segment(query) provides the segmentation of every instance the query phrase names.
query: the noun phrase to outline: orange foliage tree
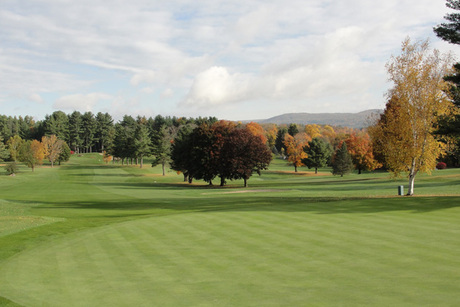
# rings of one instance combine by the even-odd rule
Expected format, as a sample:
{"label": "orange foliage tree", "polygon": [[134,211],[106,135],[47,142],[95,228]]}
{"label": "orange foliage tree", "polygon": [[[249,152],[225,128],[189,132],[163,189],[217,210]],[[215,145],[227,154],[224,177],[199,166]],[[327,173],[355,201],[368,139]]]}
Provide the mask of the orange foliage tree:
{"label": "orange foliage tree", "polygon": [[253,122],[251,122],[245,125],[248,130],[252,134],[260,138],[263,144],[266,144],[267,142],[267,137],[265,134],[265,132],[261,125],[258,125],[260,124]]}
{"label": "orange foliage tree", "polygon": [[289,134],[286,134],[284,138],[284,144],[286,147],[286,151],[288,156],[288,160],[294,167],[296,172],[298,171],[298,167],[302,166],[305,164],[301,161],[309,156],[302,150],[308,141],[308,136],[304,133],[298,133],[295,138]]}
{"label": "orange foliage tree", "polygon": [[372,143],[369,134],[365,133],[359,133],[354,132],[345,140],[347,147],[348,151],[351,155],[354,166],[358,170],[358,174],[361,174],[363,170],[374,170],[382,165],[374,158]]}

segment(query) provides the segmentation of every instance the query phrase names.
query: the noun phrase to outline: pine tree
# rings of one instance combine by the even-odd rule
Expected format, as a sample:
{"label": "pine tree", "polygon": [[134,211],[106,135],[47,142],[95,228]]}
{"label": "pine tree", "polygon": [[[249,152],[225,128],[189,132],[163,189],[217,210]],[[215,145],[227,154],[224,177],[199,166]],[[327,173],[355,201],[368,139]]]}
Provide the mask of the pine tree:
{"label": "pine tree", "polygon": [[322,139],[317,137],[316,137],[307,144],[309,145],[304,147],[304,150],[308,157],[301,161],[309,168],[315,168],[315,173],[316,175],[319,167],[325,167],[331,157],[333,151],[331,145]]}
{"label": "pine tree", "polygon": [[[434,28],[434,31],[438,37],[453,44],[460,44],[460,14],[456,13],[449,13],[444,18],[450,23],[443,23]],[[460,0],[447,0],[446,6],[452,9],[456,10],[460,10]]]}
{"label": "pine tree", "polygon": [[9,158],[10,157],[10,153],[9,151],[3,142],[4,141],[0,139],[0,162],[5,160]]}
{"label": "pine tree", "polygon": [[137,122],[134,139],[135,154],[140,160],[140,168],[144,167],[143,166],[143,161],[144,157],[151,154],[151,141],[148,129],[146,124],[147,124],[145,117],[138,117]]}
{"label": "pine tree", "polygon": [[345,142],[342,142],[342,144],[336,152],[333,159],[332,166],[332,174],[335,175],[339,175],[342,177],[346,174],[351,172],[353,169],[353,164],[351,156],[347,149],[347,146]]}

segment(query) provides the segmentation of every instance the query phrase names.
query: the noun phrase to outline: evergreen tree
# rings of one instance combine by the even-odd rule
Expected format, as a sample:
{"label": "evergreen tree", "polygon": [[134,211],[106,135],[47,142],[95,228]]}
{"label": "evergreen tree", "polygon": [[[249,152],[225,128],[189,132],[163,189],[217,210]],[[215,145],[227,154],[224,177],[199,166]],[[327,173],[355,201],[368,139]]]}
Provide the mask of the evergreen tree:
{"label": "evergreen tree", "polygon": [[293,138],[298,132],[299,134],[299,130],[297,124],[293,123],[291,123],[288,128],[288,134],[292,136]]}
{"label": "evergreen tree", "polygon": [[[450,115],[442,116],[439,121],[439,128],[437,133],[446,136],[445,141],[451,149],[447,151],[447,156],[452,162],[452,164],[456,165],[460,164],[460,116],[457,111]],[[434,28],[434,31],[438,37],[450,43],[460,45],[460,13],[449,13],[444,18],[450,23],[443,23]],[[450,86],[447,92],[452,99],[457,108],[460,108],[460,63],[454,64],[454,72],[444,78],[449,82]],[[460,0],[447,0],[446,6],[454,10],[459,11],[460,9]]]}
{"label": "evergreen tree", "polygon": [[10,153],[8,149],[5,145],[2,139],[0,139],[0,162],[7,160],[9,157],[10,159]]}
{"label": "evergreen tree", "polygon": [[44,123],[43,121],[45,135],[56,135],[57,139],[63,140],[67,142],[69,141],[69,120],[67,116],[64,112],[60,111],[54,111],[51,116],[46,115]]}
{"label": "evergreen tree", "polygon": [[147,120],[143,117],[138,117],[137,122],[135,133],[134,145],[135,149],[135,154],[140,160],[140,168],[144,167],[143,166],[143,160],[145,156],[149,156],[151,153],[151,141],[148,130],[147,125]]}
{"label": "evergreen tree", "polygon": [[82,116],[80,112],[76,111],[75,111],[67,117],[69,117],[69,142],[68,142],[70,147],[75,153],[79,153],[83,143],[81,138],[83,134],[82,121]]}
{"label": "evergreen tree", "polygon": [[113,147],[110,153],[115,157],[121,158],[123,165],[126,158],[128,164],[130,159],[132,165],[132,159],[136,157],[135,138],[135,134],[137,123],[135,119],[131,116],[125,115],[120,123],[115,124],[115,135],[114,140]]}
{"label": "evergreen tree", "polygon": [[99,112],[96,116],[95,121],[96,119],[96,125],[95,138],[97,141],[97,151],[104,152],[108,147],[112,146],[114,134],[114,130],[113,119],[108,113]]}
{"label": "evergreen tree", "polygon": [[[460,44],[460,14],[456,13],[448,13],[444,18],[450,23],[443,23],[435,27],[434,31],[438,37],[453,44]],[[460,0],[447,0],[446,6],[452,9],[456,10],[460,10]]]}
{"label": "evergreen tree", "polygon": [[155,130],[152,136],[152,155],[155,157],[152,163],[152,167],[158,165],[162,165],[162,173],[165,177],[165,168],[166,164],[170,161],[171,144],[174,138],[172,131],[171,132],[172,127],[167,127],[166,125],[162,127],[157,131]]}
{"label": "evergreen tree", "polygon": [[321,138],[316,137],[312,139],[313,140],[307,143],[309,144],[303,148],[308,157],[301,161],[309,168],[315,168],[315,174],[317,174],[318,168],[326,166],[330,159],[332,154],[332,146]]}
{"label": "evergreen tree", "polygon": [[353,164],[351,156],[347,150],[347,146],[345,142],[342,142],[342,146],[338,148],[338,149],[335,154],[332,163],[332,174],[335,175],[339,175],[342,177],[346,174],[351,172],[353,169]]}
{"label": "evergreen tree", "polygon": [[25,116],[23,119],[20,115],[18,120],[19,124],[19,135],[22,139],[26,139],[27,140],[32,139],[35,126],[35,122],[31,116]]}
{"label": "evergreen tree", "polygon": [[96,129],[96,121],[94,116],[92,112],[85,112],[82,116],[82,128],[80,137],[82,141],[82,143],[86,153],[91,152],[92,152],[93,145],[94,145],[97,140],[95,139]]}
{"label": "evergreen tree", "polygon": [[281,153],[282,151],[283,148],[285,153],[286,149],[286,148],[284,144],[284,138],[285,136],[288,132],[287,128],[279,128],[279,129],[277,132],[275,143],[275,147],[278,152]]}

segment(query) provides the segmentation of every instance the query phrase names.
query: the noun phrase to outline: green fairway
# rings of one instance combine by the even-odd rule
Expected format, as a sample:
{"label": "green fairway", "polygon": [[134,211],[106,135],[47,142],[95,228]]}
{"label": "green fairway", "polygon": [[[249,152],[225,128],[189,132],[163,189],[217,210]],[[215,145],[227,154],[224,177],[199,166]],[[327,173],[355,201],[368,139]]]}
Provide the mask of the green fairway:
{"label": "green fairway", "polygon": [[181,175],[170,173],[163,177],[159,168],[124,167],[103,164],[99,155],[74,156],[67,165],[56,168],[39,168],[33,173],[24,168],[16,177],[1,176],[0,224],[0,305],[18,306],[456,306],[460,304],[460,190],[460,170],[437,171],[431,176],[418,176],[416,183],[416,197],[397,197],[397,187],[407,182],[390,180],[385,173],[354,174],[342,178],[331,176],[327,169],[317,176],[309,172],[294,174],[284,161],[275,160],[270,170],[249,180],[249,188],[242,188],[242,182],[230,182],[226,188],[208,187],[205,183],[183,184]]}

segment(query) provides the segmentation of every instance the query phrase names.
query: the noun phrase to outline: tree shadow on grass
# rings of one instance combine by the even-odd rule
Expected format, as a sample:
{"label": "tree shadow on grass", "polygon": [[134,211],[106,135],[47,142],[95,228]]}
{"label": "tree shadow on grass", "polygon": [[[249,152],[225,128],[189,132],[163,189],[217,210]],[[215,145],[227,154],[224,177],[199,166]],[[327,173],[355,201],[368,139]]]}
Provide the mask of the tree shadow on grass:
{"label": "tree shadow on grass", "polygon": [[[369,214],[385,212],[395,212],[422,213],[448,209],[460,207],[460,197],[409,197],[387,198],[351,198],[329,197],[308,197],[304,198],[294,197],[281,197],[253,196],[249,198],[239,195],[233,195],[225,197],[179,198],[132,199],[99,201],[71,201],[56,203],[45,203],[35,208],[36,210],[51,209],[75,209],[113,211],[109,216],[126,214],[130,216],[134,214],[141,215],[157,214],[162,212],[166,213],[181,212],[259,212],[263,211],[270,212],[309,212],[315,214]],[[105,214],[101,212],[96,215]]]}

